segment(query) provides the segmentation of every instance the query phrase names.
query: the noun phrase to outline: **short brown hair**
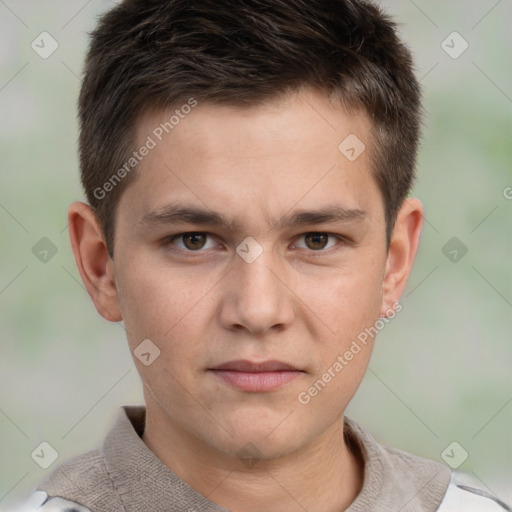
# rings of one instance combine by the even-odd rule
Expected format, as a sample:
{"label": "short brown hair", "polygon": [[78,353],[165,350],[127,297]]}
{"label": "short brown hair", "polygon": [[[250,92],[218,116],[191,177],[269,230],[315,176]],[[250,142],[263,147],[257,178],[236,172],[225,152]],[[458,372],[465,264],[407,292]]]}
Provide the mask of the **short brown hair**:
{"label": "short brown hair", "polygon": [[101,17],[90,42],[79,101],[81,179],[89,202],[102,226],[109,253],[113,256],[116,209],[121,193],[137,173],[123,173],[123,179],[108,188],[108,195],[97,193],[131,156],[137,119],[147,110],[173,107],[193,98],[200,102],[249,106],[307,87],[316,89],[352,108],[362,108],[372,122],[372,172],[384,199],[388,245],[399,208],[411,188],[414,177],[421,118],[420,87],[413,73],[411,54],[397,36],[395,24],[372,2],[364,0],[125,0]]}

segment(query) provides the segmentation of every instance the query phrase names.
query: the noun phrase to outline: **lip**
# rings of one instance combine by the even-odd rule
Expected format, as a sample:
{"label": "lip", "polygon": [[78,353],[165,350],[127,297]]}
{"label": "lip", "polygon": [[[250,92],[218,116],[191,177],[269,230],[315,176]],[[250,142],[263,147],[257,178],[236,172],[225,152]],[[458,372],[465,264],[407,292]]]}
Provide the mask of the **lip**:
{"label": "lip", "polygon": [[300,371],[296,367],[278,360],[271,360],[260,362],[255,362],[247,360],[233,360],[211,368],[211,370],[229,370],[233,371],[257,373],[264,372],[287,371]]}
{"label": "lip", "polygon": [[219,379],[230,386],[240,390],[252,392],[267,392],[276,390],[300,376],[304,372],[289,364],[276,360],[272,360],[261,362],[256,362],[245,360],[238,360],[234,361],[230,361],[208,369],[211,372]]}

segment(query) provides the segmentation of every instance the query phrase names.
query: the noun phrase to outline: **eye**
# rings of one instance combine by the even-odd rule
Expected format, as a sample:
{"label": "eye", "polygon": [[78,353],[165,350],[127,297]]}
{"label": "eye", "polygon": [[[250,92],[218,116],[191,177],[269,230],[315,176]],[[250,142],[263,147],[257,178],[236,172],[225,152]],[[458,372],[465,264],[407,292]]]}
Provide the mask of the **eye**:
{"label": "eye", "polygon": [[207,240],[210,236],[209,234],[201,232],[187,232],[174,235],[167,238],[167,243],[174,245],[178,247],[183,250],[190,252],[198,252],[202,249],[206,249],[211,248],[216,246],[215,242],[211,242],[210,246],[205,245]]}
{"label": "eye", "polygon": [[[198,253],[218,246],[210,234],[203,232],[186,232],[168,236],[165,240],[164,245],[171,251],[175,250],[190,253]],[[305,244],[295,242],[294,247],[302,249],[306,249],[313,252],[326,252],[340,243],[338,242],[346,240],[343,236],[330,233],[320,232],[310,232],[300,235],[299,240],[303,239]]]}
{"label": "eye", "polygon": [[335,242],[329,245],[328,241],[329,237],[333,238],[337,238],[338,240],[342,240],[342,237],[337,235],[321,232],[309,232],[300,236],[306,241],[306,245],[302,247],[296,244],[295,245],[296,247],[309,249],[315,251],[320,251],[331,248],[337,244]]}

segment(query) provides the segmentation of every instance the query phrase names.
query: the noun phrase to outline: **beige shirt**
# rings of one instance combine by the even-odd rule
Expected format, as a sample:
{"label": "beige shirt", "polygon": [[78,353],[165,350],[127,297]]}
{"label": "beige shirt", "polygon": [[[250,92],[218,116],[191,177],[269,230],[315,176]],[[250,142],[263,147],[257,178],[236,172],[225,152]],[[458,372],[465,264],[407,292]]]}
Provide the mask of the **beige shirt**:
{"label": "beige shirt", "polygon": [[[140,512],[144,511],[179,512],[229,512],[223,508],[204,497],[183,481],[166,466],[150,451],[141,438],[144,429],[145,407],[124,406],[120,409],[115,424],[106,437],[101,448],[75,457],[60,465],[37,489],[51,496],[58,496],[81,504],[94,512]],[[359,448],[365,464],[363,489],[346,512],[432,512],[436,511],[443,500],[450,481],[451,472],[449,468],[435,461],[418,457],[400,450],[379,445],[370,434],[353,420],[345,418],[345,439]]]}

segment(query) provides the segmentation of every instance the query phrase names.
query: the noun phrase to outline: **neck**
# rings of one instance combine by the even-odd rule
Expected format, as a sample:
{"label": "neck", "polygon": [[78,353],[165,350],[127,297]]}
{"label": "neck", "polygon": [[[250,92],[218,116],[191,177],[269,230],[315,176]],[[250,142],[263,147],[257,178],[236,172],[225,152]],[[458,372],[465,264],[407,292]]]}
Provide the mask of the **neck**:
{"label": "neck", "polygon": [[255,459],[241,460],[237,457],[218,450],[175,424],[163,411],[159,412],[152,408],[147,410],[145,430],[142,439],[151,451],[182,480],[211,501],[233,512],[259,512],[263,510],[275,510],[319,512],[342,512],[353,502],[362,488],[364,463],[358,451],[348,445],[343,434],[343,416],[312,442],[291,453],[270,459]]}

